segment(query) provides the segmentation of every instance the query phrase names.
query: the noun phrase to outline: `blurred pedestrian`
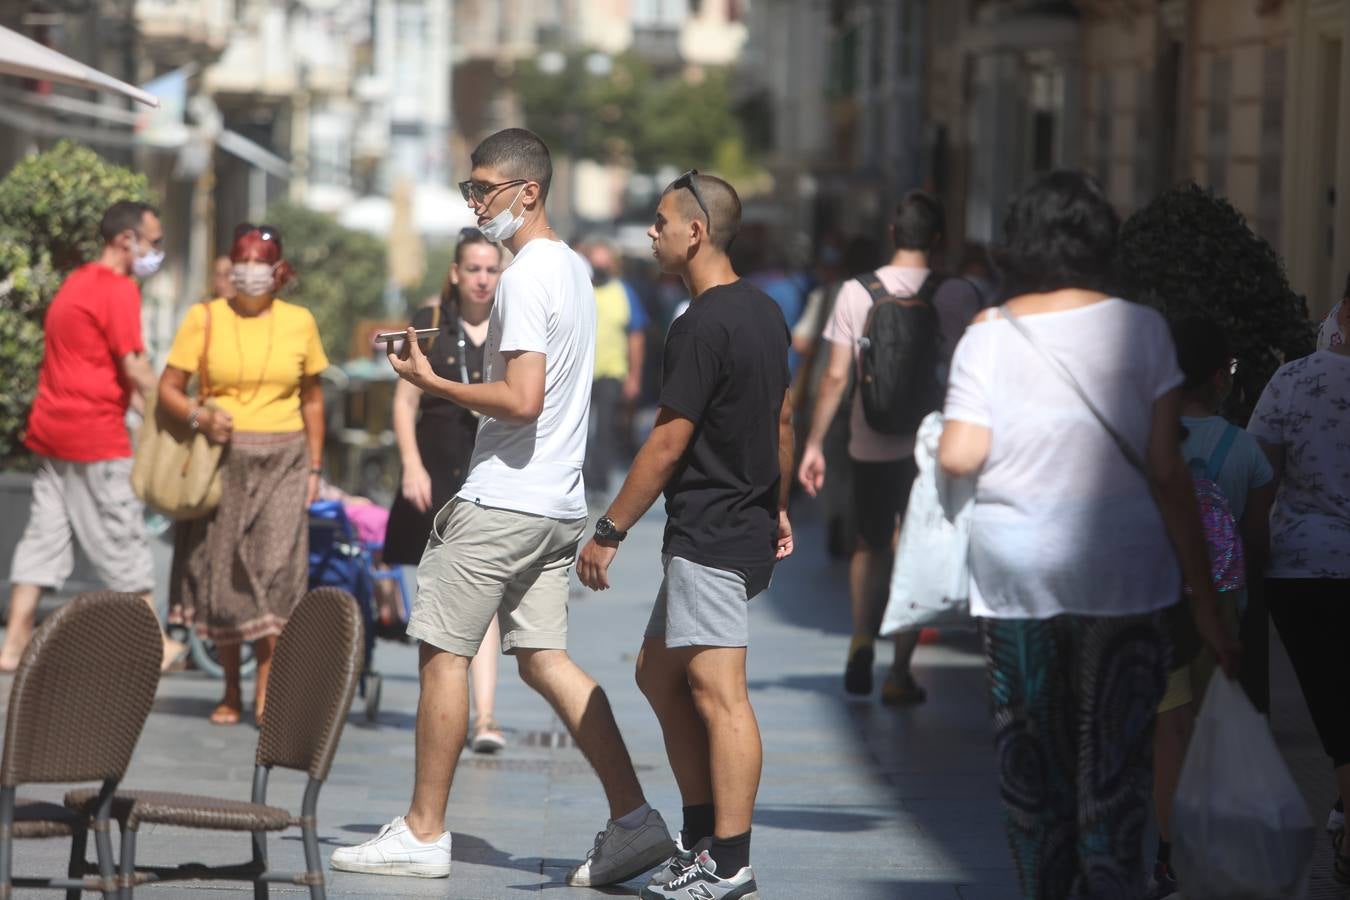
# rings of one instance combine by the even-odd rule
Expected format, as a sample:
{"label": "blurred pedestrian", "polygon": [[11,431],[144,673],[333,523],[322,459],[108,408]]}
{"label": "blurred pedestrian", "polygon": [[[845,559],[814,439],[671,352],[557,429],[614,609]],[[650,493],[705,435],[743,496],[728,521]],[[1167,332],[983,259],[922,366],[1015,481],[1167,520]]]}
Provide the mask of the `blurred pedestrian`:
{"label": "blurred pedestrian", "polygon": [[1043,176],[1012,203],[997,260],[1012,299],[1002,308],[981,313],[962,339],[953,360],[938,461],[949,478],[976,478],[970,545],[971,610],[983,620],[1005,823],[1024,898],[1035,900],[1093,896],[1142,897],[1146,890],[1140,856],[1148,799],[1154,710],[1164,694],[1170,653],[1160,614],[1180,598],[1184,574],[1198,632],[1229,675],[1236,673],[1238,647],[1220,619],[1204,533],[1180,441],[1181,373],[1167,324],[1156,311],[1106,293],[1120,220],[1088,177],[1063,171]]}
{"label": "blurred pedestrian", "polygon": [[[1241,553],[1210,543],[1210,558],[1238,559],[1245,570],[1245,584],[1217,585],[1221,616],[1229,630],[1237,633],[1246,602],[1247,586],[1262,576],[1269,543],[1268,518],[1275,494],[1274,473],[1254,437],[1226,420],[1218,412],[1232,389],[1236,366],[1228,337],[1217,322],[1205,316],[1192,316],[1173,323],[1172,330],[1183,375],[1182,406],[1183,454],[1198,485],[1207,480],[1219,489],[1232,519],[1206,531],[1212,542],[1240,535]],[[1168,615],[1167,622],[1172,649],[1172,668],[1158,714],[1154,743],[1154,799],[1159,831],[1159,843],[1148,900],[1168,900],[1178,891],[1178,885],[1171,863],[1171,819],[1173,802],[1198,703],[1202,700],[1217,663],[1211,652],[1196,641],[1187,610],[1177,609],[1186,615]],[[1136,277],[1147,278],[1147,262],[1141,261]],[[1223,517],[1221,510],[1209,513]]]}
{"label": "blurred pedestrian", "polygon": [[623,280],[618,256],[612,245],[601,240],[584,244],[584,255],[591,267],[597,317],[594,373],[584,475],[587,492],[594,498],[594,505],[603,505],[608,499],[610,478],[622,445],[620,429],[626,407],[635,402],[640,394],[645,350],[646,314]]}
{"label": "blurred pedestrian", "polygon": [[661,270],[680,274],[694,299],[689,310],[672,326],[666,347],[663,385],[656,424],[620,491],[578,560],[580,581],[595,591],[608,588],[608,569],[628,531],[664,491],[668,518],[662,550],[664,575],[638,657],[637,679],[660,723],[684,808],[684,826],[675,854],[641,893],[648,900],[758,896],[750,861],[751,821],[762,765],[761,741],[746,681],[749,601],[768,586],[775,562],[789,556],[793,548],[787,505],[793,460],[787,325],[773,299],[738,276],[725,253],[739,227],[741,204],[731,184],[690,171],[665,190],[649,235]]}
{"label": "blurred pedestrian", "polygon": [[213,266],[211,298],[217,298],[232,299],[236,293],[232,278],[233,263],[229,255],[220,255],[214,261]]}
{"label": "blurred pedestrian", "polygon": [[[431,533],[435,514],[453,499],[468,475],[479,419],[478,414],[400,378],[394,393],[393,425],[402,464],[401,487],[392,504],[381,559],[388,565],[418,565]],[[440,378],[475,385],[484,381],[485,351],[490,313],[501,269],[502,251],[476,228],[462,229],[438,304],[418,310],[412,321],[413,328],[438,328],[438,333],[421,344],[434,372]],[[475,752],[490,753],[502,748],[506,742],[494,714],[501,636],[495,616],[468,670],[473,692],[473,723],[468,742]]]}
{"label": "blurred pedestrian", "polygon": [[[171,603],[183,620],[216,645],[224,672],[224,697],[210,715],[212,724],[238,724],[243,710],[240,680],[241,642],[252,642],[256,667],[254,716],[261,721],[274,642],[308,583],[308,505],[316,498],[322,469],[324,410],[319,375],[328,365],[313,315],[306,308],[277,299],[276,293],[296,276],[283,254],[281,234],[272,226],[245,224],[237,227],[230,255],[235,296],[193,305],[179,327],[159,385],[159,408],[227,448],[221,462],[222,494],[220,504],[209,516],[176,525]],[[205,405],[187,393],[189,380],[205,357],[210,393]]]}
{"label": "blurred pedestrian", "polygon": [[[1350,475],[1350,354],[1350,343],[1328,339],[1327,347],[1281,367],[1263,391],[1249,426],[1274,466],[1278,487],[1270,522],[1271,552],[1265,592],[1270,616],[1287,651],[1324,750],[1334,766],[1340,800],[1340,814],[1331,816],[1337,881],[1350,884],[1350,853],[1344,845],[1344,803],[1350,800],[1350,724],[1345,715],[1345,702],[1350,693],[1350,682],[1341,653],[1350,632]],[[1350,303],[1342,302],[1337,310],[1332,333],[1350,334]]]}
{"label": "blurred pedestrian", "polygon": [[[874,643],[888,596],[897,525],[906,508],[910,489],[917,472],[913,459],[915,434],[882,434],[867,421],[860,390],[852,393],[848,455],[853,477],[853,510],[856,539],[850,563],[849,582],[853,632],[844,675],[844,687],[849,694],[868,695],[873,689]],[[881,287],[897,296],[912,297],[927,291],[937,315],[940,343],[936,350],[939,380],[945,379],[947,363],[966,325],[982,305],[982,299],[970,283],[934,272],[931,258],[942,242],[945,218],[940,201],[923,191],[910,191],[898,205],[889,232],[895,251],[889,263],[874,273]],[[828,367],[820,382],[810,428],[797,475],[804,488],[814,497],[825,485],[827,469],[824,442],[848,386],[865,338],[874,300],[862,281],[854,278],[841,287],[823,336],[830,346]],[[927,693],[914,679],[909,665],[920,635],[917,630],[896,634],[893,664],[881,690],[881,702],[897,705],[923,703]]]}
{"label": "blurred pedestrian", "polygon": [[597,886],[625,881],[661,863],[673,845],[661,816],[647,804],[604,691],[566,654],[569,574],[587,515],[582,476],[596,325],[594,295],[584,260],[556,237],[544,209],[553,170],[547,147],[534,133],[513,127],[488,136],[472,152],[470,178],[459,185],[487,239],[501,242],[515,257],[502,274],[489,322],[485,382],[469,385],[437,376],[414,338],[389,359],[401,378],[483,416],[468,478],[455,498],[438,513],[418,571],[418,592],[407,634],[421,641],[414,787],[409,809],[363,845],[335,849],[330,864],[337,870],[420,877],[447,877],[451,868],[451,836],[444,826],[449,793],[468,726],[467,669],[495,615],[500,618],[504,651],[516,656],[522,680],[545,698],[593,766],[605,791],[611,817],[584,861],[567,876],[570,885]]}
{"label": "blurred pedestrian", "polygon": [[[153,609],[154,569],[141,504],[131,488],[132,447],[125,420],[128,406],[141,410],[155,383],[142,336],[139,280],[151,277],[163,261],[163,230],[157,211],[146,203],[123,201],[111,205],[99,224],[104,247],[98,261],[85,264],[68,275],[49,307],[44,322],[44,353],[24,443],[35,455],[36,467],[28,523],[12,557],[10,606],[4,644],[0,651],[0,672],[13,672],[31,639],[42,590],[58,590],[73,571],[77,545],[108,589],[140,594]],[[184,645],[165,637],[163,668],[182,657]]]}

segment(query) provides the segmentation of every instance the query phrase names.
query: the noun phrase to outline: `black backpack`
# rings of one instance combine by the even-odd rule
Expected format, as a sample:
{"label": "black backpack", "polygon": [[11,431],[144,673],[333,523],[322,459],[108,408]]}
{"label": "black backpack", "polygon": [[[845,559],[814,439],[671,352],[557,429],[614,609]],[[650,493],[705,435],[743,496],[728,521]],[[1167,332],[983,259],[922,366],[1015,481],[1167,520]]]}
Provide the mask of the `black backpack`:
{"label": "black backpack", "polygon": [[938,375],[941,333],[933,298],[946,277],[932,272],[913,296],[891,295],[875,272],[858,278],[873,300],[859,345],[857,384],[866,421],[875,432],[890,435],[913,435],[924,417],[941,406],[942,390]]}

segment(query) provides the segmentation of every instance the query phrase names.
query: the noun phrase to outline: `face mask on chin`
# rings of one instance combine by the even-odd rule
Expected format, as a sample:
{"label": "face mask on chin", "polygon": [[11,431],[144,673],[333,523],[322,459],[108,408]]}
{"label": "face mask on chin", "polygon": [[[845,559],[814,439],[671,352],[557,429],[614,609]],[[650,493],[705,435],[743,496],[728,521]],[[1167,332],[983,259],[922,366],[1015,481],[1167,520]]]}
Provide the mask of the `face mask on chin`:
{"label": "face mask on chin", "polygon": [[262,296],[273,292],[275,279],[272,265],[259,262],[235,263],[231,270],[231,282],[239,294],[248,297]]}
{"label": "face mask on chin", "polygon": [[478,229],[489,241],[496,242],[507,240],[513,236],[524,223],[523,208],[520,215],[512,217],[511,210],[514,204],[520,197],[526,185],[522,185],[507,207]]}

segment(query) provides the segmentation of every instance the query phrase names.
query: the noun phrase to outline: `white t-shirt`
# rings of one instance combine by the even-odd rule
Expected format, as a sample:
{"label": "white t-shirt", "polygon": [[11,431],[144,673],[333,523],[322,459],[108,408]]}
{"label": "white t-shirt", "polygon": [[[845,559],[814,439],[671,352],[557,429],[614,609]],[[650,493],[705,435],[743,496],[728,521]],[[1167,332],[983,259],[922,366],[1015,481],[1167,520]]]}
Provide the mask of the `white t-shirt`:
{"label": "white t-shirt", "polygon": [[1247,428],[1262,443],[1284,448],[1284,469],[1271,516],[1271,563],[1268,575],[1281,578],[1350,579],[1350,356],[1321,349],[1310,356],[1288,363],[1278,370],[1264,390]]}
{"label": "white t-shirt", "polygon": [[490,316],[485,356],[485,381],[502,381],[506,370],[503,353],[519,351],[544,353],[546,360],[544,403],[540,417],[531,424],[516,424],[485,416],[480,421],[470,472],[458,496],[481,505],[564,520],[584,518],[587,513],[582,475],[593,372],[596,317],[594,294],[584,260],[564,243],[540,238],[527,243],[501,275]]}
{"label": "white t-shirt", "polygon": [[[983,305],[982,297],[971,283],[959,278],[948,278],[940,285],[933,298],[942,336],[941,366],[944,370],[965,327]],[[873,301],[870,294],[857,278],[846,280],[840,288],[823,336],[829,343],[846,345],[853,349],[855,364]],[[850,431],[849,454],[851,459],[862,462],[894,461],[913,455],[915,435],[891,435],[878,433],[867,424],[860,392],[855,390],[850,411]],[[886,290],[901,296],[915,295],[929,276],[930,269],[886,265],[875,271]]]}
{"label": "white t-shirt", "polygon": [[[1124,616],[1151,612],[1179,602],[1182,585],[1178,563],[1146,479],[1129,462],[1085,404],[1020,334],[1002,319],[970,325],[956,350],[949,379],[945,416],[991,429],[992,450],[977,478],[970,550],[972,614],[1005,619],[1043,619],[1065,613],[1090,616]],[[1113,298],[1078,309],[1020,317],[1039,343],[1066,366],[1105,417],[1142,457],[1146,459],[1155,400],[1184,382],[1168,327],[1156,310]]]}

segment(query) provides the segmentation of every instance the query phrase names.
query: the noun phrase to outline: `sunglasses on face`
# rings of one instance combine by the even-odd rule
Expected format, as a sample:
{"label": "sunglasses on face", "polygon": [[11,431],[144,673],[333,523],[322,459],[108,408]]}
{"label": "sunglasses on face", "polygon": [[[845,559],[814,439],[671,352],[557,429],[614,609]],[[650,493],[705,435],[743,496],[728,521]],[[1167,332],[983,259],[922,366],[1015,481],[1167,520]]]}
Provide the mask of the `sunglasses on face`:
{"label": "sunglasses on face", "polygon": [[674,180],[671,185],[671,189],[687,188],[692,194],[704,216],[709,233],[712,231],[709,210],[701,194],[694,177],[699,174],[697,169],[691,169]]}
{"label": "sunglasses on face", "polygon": [[489,194],[504,187],[527,183],[527,179],[513,179],[495,183],[488,183],[470,180],[466,180],[458,183],[462,198],[467,201],[472,200],[480,204],[484,202]]}
{"label": "sunglasses on face", "polygon": [[256,231],[263,240],[275,242],[279,253],[281,249],[281,238],[279,230],[274,226],[263,224],[241,223],[234,229],[234,241],[238,240],[245,235]]}

